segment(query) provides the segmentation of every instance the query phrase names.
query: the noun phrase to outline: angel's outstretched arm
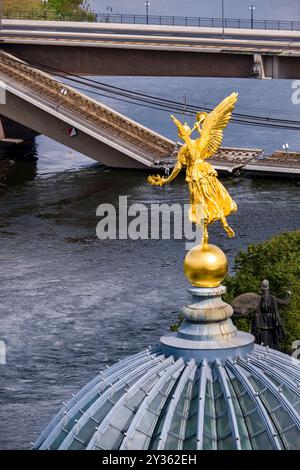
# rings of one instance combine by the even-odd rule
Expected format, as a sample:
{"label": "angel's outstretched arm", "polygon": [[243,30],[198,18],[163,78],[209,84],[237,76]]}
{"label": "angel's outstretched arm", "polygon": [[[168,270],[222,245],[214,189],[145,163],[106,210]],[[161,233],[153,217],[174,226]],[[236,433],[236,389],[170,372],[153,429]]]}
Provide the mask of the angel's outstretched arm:
{"label": "angel's outstretched arm", "polygon": [[184,158],[184,152],[186,151],[182,147],[179,151],[177,158],[177,161],[170,175],[166,178],[162,177],[159,175],[153,176],[149,176],[148,178],[148,182],[153,185],[162,186],[170,182],[175,179],[180,172],[183,166],[181,159]]}
{"label": "angel's outstretched arm", "polygon": [[167,183],[171,182],[174,178],[175,179],[181,170],[182,166],[182,164],[178,161],[174,167],[172,172],[167,179],[159,175],[154,176],[150,176],[148,177],[148,181],[151,185],[162,186]]}
{"label": "angel's outstretched arm", "polygon": [[289,291],[287,291],[287,298],[285,299],[281,299],[275,296],[274,296],[278,304],[283,305],[288,305],[290,304],[291,296],[291,292]]}
{"label": "angel's outstretched arm", "polygon": [[170,182],[177,177],[177,176],[180,172],[182,168],[182,163],[178,160],[171,173],[168,178],[165,179],[165,184]]}

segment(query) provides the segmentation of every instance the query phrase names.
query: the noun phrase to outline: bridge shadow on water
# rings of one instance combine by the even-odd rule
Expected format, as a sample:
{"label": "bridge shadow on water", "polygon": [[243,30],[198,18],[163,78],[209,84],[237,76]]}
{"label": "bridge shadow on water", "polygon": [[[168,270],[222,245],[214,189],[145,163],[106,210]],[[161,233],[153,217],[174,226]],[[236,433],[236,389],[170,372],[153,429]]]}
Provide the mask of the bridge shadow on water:
{"label": "bridge shadow on water", "polygon": [[4,192],[11,187],[21,185],[33,180],[37,174],[37,151],[35,141],[34,140],[23,143],[5,146],[5,145],[0,146],[0,194]]}

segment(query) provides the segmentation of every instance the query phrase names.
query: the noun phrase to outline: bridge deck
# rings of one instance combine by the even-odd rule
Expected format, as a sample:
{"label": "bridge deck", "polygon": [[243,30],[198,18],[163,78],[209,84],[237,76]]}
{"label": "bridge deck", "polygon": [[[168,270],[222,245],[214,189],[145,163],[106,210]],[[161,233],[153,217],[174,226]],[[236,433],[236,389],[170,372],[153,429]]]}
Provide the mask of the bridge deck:
{"label": "bridge deck", "polygon": [[63,68],[66,72],[83,75],[150,76],[177,76],[255,78],[300,79],[300,31],[290,31],[238,30],[227,28],[223,39],[220,28],[196,28],[168,26],[101,24],[93,23],[89,24],[83,23],[23,21],[7,20],[1,33],[1,48],[7,52],[28,61],[59,69]]}
{"label": "bridge deck", "polygon": [[[195,26],[152,24],[113,23],[74,21],[68,21],[17,19],[3,19],[3,26],[6,31],[10,30],[21,31],[32,31],[36,30],[43,31],[50,31],[54,32],[61,31],[103,33],[125,33],[154,35],[152,34],[203,37],[222,37],[222,27]],[[225,26],[225,35],[229,37],[245,38],[249,39],[254,38],[268,38],[272,40],[275,38],[292,40],[300,38],[300,31],[294,28],[277,29],[237,28]]]}
{"label": "bridge deck", "polygon": [[[175,143],[118,113],[55,79],[49,75],[4,52],[0,52],[0,78],[5,83],[7,104],[0,104],[0,114],[35,131],[46,135],[107,165],[131,168],[162,167],[173,167],[176,159],[176,147]],[[246,149],[222,148],[210,161],[219,172],[233,173],[239,170],[244,170],[253,174],[294,176],[300,174],[300,153],[275,152],[272,156],[263,159],[263,151],[259,149]],[[75,139],[71,138],[67,135],[68,126],[73,126],[79,131]]]}
{"label": "bridge deck", "polygon": [[[40,104],[49,107],[49,111],[53,114],[53,110],[58,114],[62,114],[73,123],[77,123],[78,127],[82,126],[96,133],[98,139],[120,150],[126,155],[149,166],[172,155],[175,144],[171,141],[130,119],[53,78],[52,76],[32,67],[11,55],[0,51],[0,76],[9,88],[22,95],[23,99],[35,98]],[[5,111],[1,106],[1,113],[5,115]],[[38,128],[34,129],[39,132]]]}
{"label": "bridge deck", "polygon": [[288,152],[278,151],[263,159],[254,160],[246,164],[244,168],[247,173],[254,175],[288,177],[300,177],[300,152]]}

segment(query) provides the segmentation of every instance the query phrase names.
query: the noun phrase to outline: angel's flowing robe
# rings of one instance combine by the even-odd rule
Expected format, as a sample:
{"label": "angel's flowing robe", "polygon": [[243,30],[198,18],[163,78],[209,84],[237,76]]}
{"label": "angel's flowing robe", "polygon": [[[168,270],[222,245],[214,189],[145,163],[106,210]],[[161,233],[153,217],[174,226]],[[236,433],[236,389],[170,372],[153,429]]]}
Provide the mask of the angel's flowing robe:
{"label": "angel's flowing robe", "polygon": [[197,148],[193,140],[190,140],[189,147],[184,145],[179,152],[178,159],[182,166],[186,166],[186,180],[189,186],[190,194],[190,208],[189,215],[192,222],[199,224],[203,222],[207,225],[219,220],[223,219],[231,213],[237,211],[237,206],[235,202],[222,184],[217,178],[218,174],[214,168],[206,161],[200,158]]}

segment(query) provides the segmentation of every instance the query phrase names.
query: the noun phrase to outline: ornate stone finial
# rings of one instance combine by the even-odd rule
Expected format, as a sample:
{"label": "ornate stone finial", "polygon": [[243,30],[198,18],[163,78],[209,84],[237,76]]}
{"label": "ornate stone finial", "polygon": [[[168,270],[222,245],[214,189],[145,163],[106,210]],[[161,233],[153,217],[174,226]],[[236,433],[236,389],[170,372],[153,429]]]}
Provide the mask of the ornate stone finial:
{"label": "ornate stone finial", "polygon": [[245,355],[253,350],[254,338],[252,335],[237,330],[230,318],[233,314],[233,310],[231,306],[222,300],[222,295],[226,291],[224,286],[206,288],[202,287],[192,287],[188,290],[192,295],[192,300],[190,304],[183,307],[182,311],[184,319],[177,332],[162,337],[161,342],[163,350],[166,355],[171,355],[175,358],[182,357],[187,360],[192,358],[198,363],[205,359],[209,362],[213,362],[218,358],[221,362],[225,361],[229,358],[234,358],[240,355]]}

